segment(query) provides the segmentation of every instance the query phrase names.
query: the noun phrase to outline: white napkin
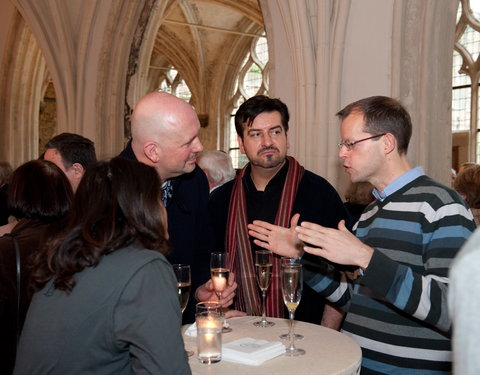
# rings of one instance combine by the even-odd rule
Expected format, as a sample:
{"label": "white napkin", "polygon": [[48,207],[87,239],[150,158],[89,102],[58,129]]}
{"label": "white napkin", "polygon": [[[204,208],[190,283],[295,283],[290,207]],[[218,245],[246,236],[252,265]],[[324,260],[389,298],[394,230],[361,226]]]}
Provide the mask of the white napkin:
{"label": "white napkin", "polygon": [[[184,333],[186,336],[195,337],[197,336],[197,329],[195,321],[193,324],[188,327],[187,328]],[[230,324],[224,320],[223,327],[227,328],[230,327]]]}
{"label": "white napkin", "polygon": [[187,328],[184,333],[186,336],[195,337],[197,336],[197,329],[195,321],[193,324],[188,327]]}
{"label": "white napkin", "polygon": [[285,346],[280,342],[270,342],[263,340],[258,340],[251,338],[244,338],[222,345],[222,360],[238,363],[257,366],[268,360],[278,356],[285,352]]}

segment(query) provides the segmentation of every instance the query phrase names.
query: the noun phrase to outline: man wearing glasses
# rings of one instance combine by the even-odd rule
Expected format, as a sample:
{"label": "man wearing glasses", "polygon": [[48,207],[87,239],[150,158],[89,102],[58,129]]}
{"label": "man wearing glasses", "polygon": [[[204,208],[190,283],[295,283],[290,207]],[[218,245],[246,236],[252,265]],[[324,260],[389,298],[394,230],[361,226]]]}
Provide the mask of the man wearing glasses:
{"label": "man wearing glasses", "polygon": [[258,223],[250,227],[250,232],[269,249],[283,255],[300,256],[304,251],[326,259],[337,264],[352,265],[358,268],[354,275],[341,272],[330,264],[321,269],[306,268],[305,276],[311,287],[347,312],[342,331],[353,338],[362,348],[362,374],[443,374],[451,372],[450,330],[451,324],[447,309],[448,272],[451,261],[475,227],[471,213],[465,203],[456,192],[426,176],[421,167],[411,168],[406,155],[412,131],[410,115],[395,99],[377,96],[360,100],[347,106],[337,114],[341,121],[340,130],[339,156],[352,182],[367,181],[374,185],[375,201],[367,207],[354,228],[354,235],[347,230],[341,220],[337,230],[306,222],[289,231],[296,231],[299,240],[308,245],[297,251],[293,251],[294,246],[278,245],[286,236],[285,230]]}

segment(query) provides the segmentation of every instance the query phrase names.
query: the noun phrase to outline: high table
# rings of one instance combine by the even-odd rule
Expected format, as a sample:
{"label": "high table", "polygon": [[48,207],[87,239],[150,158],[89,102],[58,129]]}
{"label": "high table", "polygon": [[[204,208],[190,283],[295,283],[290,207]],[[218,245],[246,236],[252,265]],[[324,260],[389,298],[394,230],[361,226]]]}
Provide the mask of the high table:
{"label": "high table", "polygon": [[[342,375],[359,374],[361,361],[361,349],[353,340],[340,332],[317,325],[303,322],[295,321],[294,326],[295,333],[303,334],[304,340],[295,341],[295,346],[306,351],[306,355],[295,357],[287,357],[282,355],[265,362],[259,366],[252,366],[223,361],[209,365],[200,363],[197,358],[196,345],[196,338],[184,335],[185,347],[195,352],[193,356],[189,357],[189,364],[194,375],[212,374],[245,375],[272,375],[331,374]],[[270,341],[281,341],[278,335],[288,333],[288,319],[267,318],[275,323],[274,327],[263,328],[253,326],[253,322],[257,321],[261,318],[257,316],[248,316],[228,319],[232,332],[222,334],[223,344],[242,338],[248,337]]]}

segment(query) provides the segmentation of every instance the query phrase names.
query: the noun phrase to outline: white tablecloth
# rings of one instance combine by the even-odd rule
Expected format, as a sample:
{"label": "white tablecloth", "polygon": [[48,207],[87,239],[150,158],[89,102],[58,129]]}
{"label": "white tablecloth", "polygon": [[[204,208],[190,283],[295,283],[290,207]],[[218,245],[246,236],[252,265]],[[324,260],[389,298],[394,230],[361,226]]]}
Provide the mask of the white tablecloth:
{"label": "white tablecloth", "polygon": [[[268,361],[259,366],[251,366],[222,361],[218,363],[209,365],[199,363],[197,359],[196,344],[195,338],[184,335],[186,349],[196,352],[188,359],[193,375],[215,374],[230,375],[283,375],[321,374],[326,375],[344,375],[359,374],[361,359],[361,349],[354,341],[342,333],[317,325],[295,321],[295,332],[304,335],[304,339],[300,341],[295,341],[296,347],[306,350],[306,354],[298,357],[287,357],[283,355]],[[227,319],[233,330],[229,333],[224,333],[222,339],[224,344],[241,338],[248,337],[273,341],[280,341],[279,335],[288,332],[288,320],[275,318],[267,318],[275,323],[274,327],[266,328],[255,327],[252,323],[261,317],[244,317]]]}

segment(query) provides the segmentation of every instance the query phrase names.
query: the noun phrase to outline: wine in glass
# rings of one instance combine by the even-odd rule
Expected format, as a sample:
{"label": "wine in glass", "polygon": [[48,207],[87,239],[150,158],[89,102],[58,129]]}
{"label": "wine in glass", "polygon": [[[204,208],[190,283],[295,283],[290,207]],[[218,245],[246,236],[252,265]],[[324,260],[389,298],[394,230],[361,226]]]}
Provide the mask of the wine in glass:
{"label": "wine in glass", "polygon": [[228,260],[228,256],[226,253],[216,252],[212,252],[211,255],[211,261],[210,265],[211,271],[211,277],[214,289],[217,296],[220,300],[222,297],[222,293],[227,286],[230,270]]}
{"label": "wine in glass", "polygon": [[305,350],[301,349],[295,347],[294,342],[293,322],[295,310],[300,302],[303,288],[303,276],[302,265],[299,263],[287,263],[285,262],[281,264],[281,286],[284,302],[289,312],[289,345],[286,349],[285,355],[290,356],[297,356],[305,354]]}
{"label": "wine in glass", "polygon": [[[285,264],[290,265],[288,264],[293,264],[297,261],[295,258],[287,257],[282,257],[281,260],[281,265]],[[285,333],[280,335],[280,339],[285,340],[289,340],[290,338],[289,333]],[[294,339],[297,340],[303,340],[304,336],[300,334],[294,334]],[[302,283],[302,287],[303,289],[303,285]]]}
{"label": "wine in glass", "polygon": [[[210,261],[211,277],[212,281],[214,290],[219,300],[222,298],[222,292],[226,289],[230,272],[230,268],[228,254],[224,252],[212,252]],[[228,326],[225,320],[225,324],[222,330],[223,333],[231,332],[233,330]]]}
{"label": "wine in glass", "polygon": [[[182,313],[183,313],[187,305],[189,298],[191,287],[191,277],[190,266],[185,264],[176,264],[172,265],[175,275],[177,279],[178,295]],[[194,351],[186,350],[187,356],[192,356]]]}
{"label": "wine in glass", "polygon": [[255,252],[255,263],[257,279],[258,284],[260,289],[262,293],[262,318],[260,321],[254,322],[254,326],[261,327],[269,327],[274,325],[274,323],[266,320],[265,302],[267,289],[268,289],[270,284],[272,271],[272,252],[265,250],[259,250]]}

